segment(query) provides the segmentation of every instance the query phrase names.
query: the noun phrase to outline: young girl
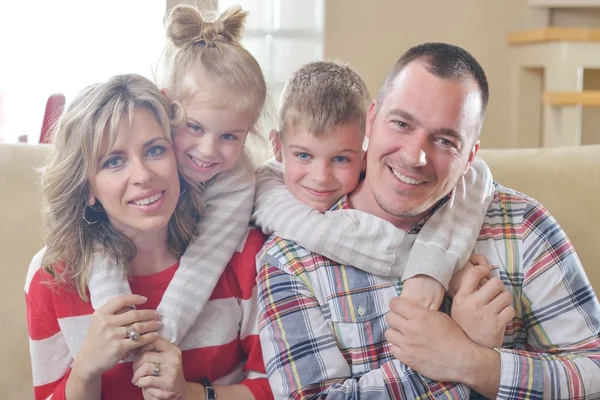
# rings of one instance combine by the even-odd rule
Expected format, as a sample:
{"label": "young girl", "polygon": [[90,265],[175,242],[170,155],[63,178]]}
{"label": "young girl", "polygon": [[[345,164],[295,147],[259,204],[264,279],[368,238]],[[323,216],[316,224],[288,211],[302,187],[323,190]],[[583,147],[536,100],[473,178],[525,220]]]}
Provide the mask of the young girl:
{"label": "young girl", "polygon": [[[254,175],[249,157],[243,149],[247,135],[254,130],[266,99],[266,86],[263,74],[256,60],[240,43],[247,13],[235,6],[206,21],[197,9],[188,5],[177,5],[167,16],[165,25],[167,40],[159,76],[159,86],[170,101],[183,105],[187,119],[187,126],[175,132],[174,143],[180,172],[199,184],[203,189],[198,235],[190,244],[181,258],[180,266],[164,295],[157,309],[162,317],[161,336],[175,344],[179,343],[203,309],[225,267],[246,236],[254,199]],[[96,310],[116,295],[132,292],[125,273],[110,260],[102,260],[96,263],[89,284],[92,305]]]}
{"label": "young girl", "polygon": [[[169,103],[148,79],[134,75],[123,75],[89,87],[81,92],[61,117],[54,138],[54,155],[44,173],[42,185],[46,207],[44,215],[48,230],[47,247],[35,256],[30,266],[25,287],[35,399],[123,399],[174,398],[197,399],[214,398],[214,390],[221,399],[268,399],[272,397],[266,378],[257,334],[254,259],[264,240],[259,231],[250,231],[241,251],[237,252],[219,279],[207,305],[177,346],[159,336],[160,316],[155,310],[178,272],[182,254],[197,230],[199,193],[197,185],[178,173],[169,122]],[[95,311],[87,301],[88,294],[86,284],[92,265],[99,259],[113,260],[128,273],[136,294],[117,296]],[[135,363],[129,355],[136,350]]]}

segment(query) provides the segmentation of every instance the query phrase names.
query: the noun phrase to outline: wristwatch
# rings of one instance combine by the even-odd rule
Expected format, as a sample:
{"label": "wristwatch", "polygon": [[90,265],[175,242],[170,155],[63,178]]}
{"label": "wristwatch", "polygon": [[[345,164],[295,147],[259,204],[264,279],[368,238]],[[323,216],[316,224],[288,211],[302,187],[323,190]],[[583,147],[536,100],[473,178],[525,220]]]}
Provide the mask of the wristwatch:
{"label": "wristwatch", "polygon": [[212,384],[208,378],[204,376],[203,381],[203,385],[205,389],[206,396],[205,399],[208,400],[216,400],[216,393]]}

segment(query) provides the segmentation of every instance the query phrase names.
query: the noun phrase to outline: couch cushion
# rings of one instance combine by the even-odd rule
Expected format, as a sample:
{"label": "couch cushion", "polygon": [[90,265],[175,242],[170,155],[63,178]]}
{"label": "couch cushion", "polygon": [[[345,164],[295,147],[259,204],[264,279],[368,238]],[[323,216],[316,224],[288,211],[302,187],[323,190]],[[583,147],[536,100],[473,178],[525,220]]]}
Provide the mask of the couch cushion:
{"label": "couch cushion", "polygon": [[600,293],[600,210],[599,204],[600,192],[600,145],[589,146],[534,149],[504,149],[482,150],[479,155],[488,163],[496,181],[507,187],[520,191],[541,202],[559,222],[574,245],[595,290],[596,294]]}
{"label": "couch cushion", "polygon": [[48,145],[4,144],[0,143],[0,187],[2,191],[0,198],[0,253],[3,257],[0,267],[3,284],[0,313],[2,324],[2,339],[0,349],[0,385],[3,399],[33,399],[24,295],[25,276],[30,260],[43,245],[43,228],[40,210],[39,178],[33,168],[42,166],[52,150]]}

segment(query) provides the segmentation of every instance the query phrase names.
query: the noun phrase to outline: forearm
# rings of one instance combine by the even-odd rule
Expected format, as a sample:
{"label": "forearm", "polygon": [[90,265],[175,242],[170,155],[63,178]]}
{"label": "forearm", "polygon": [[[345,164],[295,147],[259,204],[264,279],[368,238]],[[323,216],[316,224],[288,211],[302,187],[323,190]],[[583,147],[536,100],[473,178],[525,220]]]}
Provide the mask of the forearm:
{"label": "forearm", "polygon": [[470,364],[464,374],[460,374],[459,381],[463,383],[484,396],[488,398],[497,398],[499,389],[500,381],[501,360],[500,355],[497,351],[479,346],[475,346],[473,352]]}
{"label": "forearm", "polygon": [[[216,398],[220,400],[255,400],[255,398],[250,390],[245,385],[235,384],[236,385],[214,386]],[[206,397],[206,392],[203,385],[196,383],[188,383],[187,394],[184,400],[204,400]]]}
{"label": "forearm", "polygon": [[83,370],[80,366],[80,362],[76,359],[73,365],[73,368],[67,380],[65,391],[65,396],[66,400],[100,400],[102,392],[102,383],[101,376],[93,376]]}

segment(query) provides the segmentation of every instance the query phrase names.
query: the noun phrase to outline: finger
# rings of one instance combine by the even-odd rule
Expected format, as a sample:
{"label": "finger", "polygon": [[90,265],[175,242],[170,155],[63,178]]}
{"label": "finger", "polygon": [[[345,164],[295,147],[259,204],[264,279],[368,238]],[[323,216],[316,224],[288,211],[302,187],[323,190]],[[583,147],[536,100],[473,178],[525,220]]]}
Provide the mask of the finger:
{"label": "finger", "polygon": [[153,376],[143,376],[136,382],[136,386],[143,389],[146,388],[151,388],[149,387],[160,389],[166,391],[170,391],[171,387],[170,386],[170,380],[162,376],[155,377]]}
{"label": "finger", "polygon": [[159,353],[151,351],[147,352],[143,352],[139,351],[138,356],[133,364],[133,369],[135,370],[139,368],[143,365],[147,363],[151,364],[156,363],[161,363],[161,365],[165,363],[164,357]]}
{"label": "finger", "polygon": [[159,339],[145,346],[140,349],[140,352],[167,352],[173,350],[173,344],[164,338],[163,337],[159,337]]}
{"label": "finger", "polygon": [[121,314],[113,316],[111,322],[116,325],[123,326],[136,323],[137,322],[156,320],[160,320],[160,314],[153,310],[131,310]]}
{"label": "finger", "polygon": [[515,309],[511,306],[509,306],[505,308],[499,313],[499,318],[501,322],[507,325],[514,319],[515,315]]}
{"label": "finger", "polygon": [[388,326],[394,329],[401,331],[405,328],[407,320],[403,317],[397,314],[392,311],[389,311],[385,316],[385,320]]}
{"label": "finger", "polygon": [[508,291],[504,291],[496,296],[489,304],[489,308],[492,312],[499,315],[501,311],[507,307],[512,304],[512,296]]}
{"label": "finger", "polygon": [[133,327],[138,333],[143,334],[151,332],[155,332],[159,330],[162,326],[162,322],[158,320],[149,320],[151,321],[139,322],[135,323],[132,325]]}
{"label": "finger", "polygon": [[97,311],[106,314],[114,314],[120,310],[125,307],[132,308],[133,306],[140,305],[146,303],[147,298],[143,296],[132,294],[122,295],[117,296],[109,301],[104,305]]}
{"label": "finger", "polygon": [[154,398],[158,400],[169,400],[176,399],[177,397],[177,393],[172,391],[165,391],[160,389],[154,388],[147,388],[146,391],[149,394]]}
{"label": "finger", "polygon": [[484,285],[479,289],[475,295],[479,300],[483,304],[488,304],[497,296],[505,290],[505,288],[502,282],[499,278],[492,278]]}
{"label": "finger", "polygon": [[391,344],[397,346],[401,346],[403,341],[403,337],[402,333],[394,329],[387,329],[385,332],[385,339]]}
{"label": "finger", "polygon": [[408,320],[422,318],[429,310],[420,307],[411,301],[400,297],[395,297],[391,299],[389,304],[392,312]]}
{"label": "finger", "polygon": [[456,295],[469,295],[475,292],[478,285],[481,280],[489,275],[490,271],[490,267],[483,265],[474,265],[470,264],[472,265],[467,265],[462,278]]}
{"label": "finger", "polygon": [[155,364],[152,362],[144,362],[138,367],[134,366],[134,373],[132,379],[132,383],[136,384],[136,383],[141,377],[146,376],[153,376],[154,374]]}
{"label": "finger", "polygon": [[487,260],[483,255],[472,254],[469,260],[473,265],[489,265],[488,261]]}
{"label": "finger", "polygon": [[151,332],[149,333],[143,334],[139,336],[138,340],[135,341],[129,338],[122,339],[121,345],[124,350],[130,351],[130,350],[142,347],[156,340],[160,335],[156,332]]}

